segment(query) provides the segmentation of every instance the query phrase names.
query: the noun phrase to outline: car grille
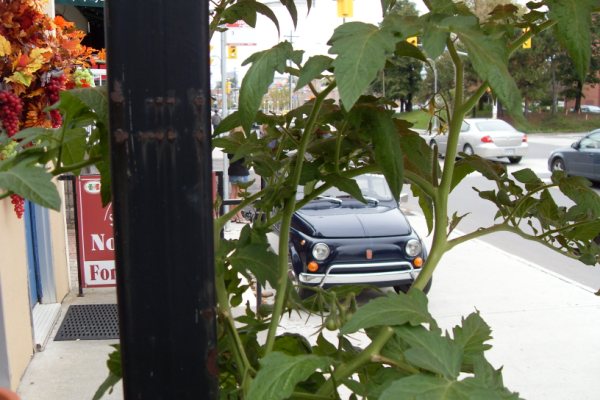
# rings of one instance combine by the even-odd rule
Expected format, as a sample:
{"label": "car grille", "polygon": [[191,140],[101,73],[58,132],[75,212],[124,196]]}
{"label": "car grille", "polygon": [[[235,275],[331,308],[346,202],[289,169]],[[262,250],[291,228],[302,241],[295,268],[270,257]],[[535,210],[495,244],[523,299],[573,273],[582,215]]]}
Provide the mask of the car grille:
{"label": "car grille", "polygon": [[344,264],[335,264],[329,267],[328,274],[338,274],[367,273],[389,272],[394,271],[408,271],[413,269],[411,263],[405,261],[401,262],[388,262],[366,263]]}

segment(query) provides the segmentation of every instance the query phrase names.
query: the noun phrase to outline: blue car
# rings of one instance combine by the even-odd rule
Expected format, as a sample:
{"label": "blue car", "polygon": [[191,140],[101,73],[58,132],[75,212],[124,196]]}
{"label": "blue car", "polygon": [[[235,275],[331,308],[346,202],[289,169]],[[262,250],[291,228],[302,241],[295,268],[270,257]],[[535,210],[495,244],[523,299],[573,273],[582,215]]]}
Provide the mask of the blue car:
{"label": "blue car", "polygon": [[564,171],[569,175],[585,177],[594,181],[600,181],[600,128],[591,132],[573,144],[568,148],[561,148],[554,151],[550,154],[548,161],[548,167],[550,171]]}
{"label": "blue car", "polygon": [[[293,216],[290,234],[290,244],[289,275],[301,295],[311,294],[305,287],[316,286],[327,287],[336,285],[365,284],[387,287],[392,287],[397,291],[407,291],[416,278],[427,257],[427,250],[394,199],[384,177],[380,175],[366,174],[355,178],[367,203],[363,203],[350,195],[335,188],[331,188],[296,212]],[[426,287],[427,292],[431,284],[431,280]],[[298,197],[304,197],[301,190]]]}

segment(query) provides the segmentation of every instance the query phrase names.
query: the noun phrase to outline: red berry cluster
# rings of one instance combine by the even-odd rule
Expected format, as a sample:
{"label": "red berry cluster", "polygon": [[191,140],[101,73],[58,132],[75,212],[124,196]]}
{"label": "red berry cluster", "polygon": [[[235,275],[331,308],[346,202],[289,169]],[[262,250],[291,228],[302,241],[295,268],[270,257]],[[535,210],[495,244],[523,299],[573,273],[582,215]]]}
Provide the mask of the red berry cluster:
{"label": "red berry cluster", "polygon": [[15,213],[19,219],[22,218],[24,211],[24,199],[20,196],[16,194],[12,194],[10,196],[11,198],[11,202],[13,205]]}
{"label": "red berry cluster", "polygon": [[9,137],[11,137],[17,133],[19,129],[19,125],[23,106],[21,99],[13,93],[8,91],[0,91],[0,120]]}
{"label": "red berry cluster", "polygon": [[[59,92],[65,88],[65,76],[61,74],[62,75],[53,76],[51,77],[45,87],[46,93],[48,98],[49,106],[59,101]],[[53,129],[59,127],[62,123],[62,118],[58,110],[50,110],[50,116]]]}

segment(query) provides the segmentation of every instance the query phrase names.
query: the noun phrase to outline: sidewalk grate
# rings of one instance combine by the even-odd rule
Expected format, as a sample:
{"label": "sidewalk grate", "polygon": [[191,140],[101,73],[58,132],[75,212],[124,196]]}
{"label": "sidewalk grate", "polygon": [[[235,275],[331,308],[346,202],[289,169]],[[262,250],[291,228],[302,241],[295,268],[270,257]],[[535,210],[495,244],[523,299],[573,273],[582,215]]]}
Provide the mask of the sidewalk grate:
{"label": "sidewalk grate", "polygon": [[119,337],[118,316],[117,304],[87,304],[85,305],[71,305],[68,309],[61,325],[54,339],[56,341],[79,340],[93,340],[116,339]]}

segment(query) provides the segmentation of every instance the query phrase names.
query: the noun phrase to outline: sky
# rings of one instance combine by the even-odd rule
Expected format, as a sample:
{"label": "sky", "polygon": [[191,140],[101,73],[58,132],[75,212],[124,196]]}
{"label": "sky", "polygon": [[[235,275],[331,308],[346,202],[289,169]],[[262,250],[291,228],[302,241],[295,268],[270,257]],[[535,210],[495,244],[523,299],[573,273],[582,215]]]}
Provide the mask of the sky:
{"label": "sky", "polygon": [[[310,56],[317,54],[327,54],[328,48],[326,44],[332,35],[335,28],[343,23],[343,19],[337,16],[337,0],[313,0],[313,6],[308,16],[306,4],[303,0],[296,0],[298,11],[298,24],[295,30],[292,22],[287,11],[281,4],[279,0],[264,0],[263,2],[271,7],[277,16],[282,31],[279,37],[276,27],[267,17],[259,16],[256,29],[250,27],[232,28],[226,32],[226,43],[231,44],[237,44],[238,59],[226,59],[228,77],[235,72],[240,82],[248,66],[241,66],[242,62],[255,52],[269,48],[286,39],[290,41],[290,34],[294,48],[305,51],[305,60]],[[354,0],[354,17],[345,19],[346,22],[353,21],[361,21],[376,24],[381,21],[381,4],[379,0]],[[211,41],[213,62],[211,80],[214,85],[221,80],[220,58],[221,40],[221,33],[216,33]],[[418,11],[423,14],[427,9],[421,0],[412,0]],[[522,3],[526,0],[517,0]]]}
{"label": "sky", "polygon": [[[263,3],[269,4],[276,14],[280,24],[281,36],[279,36],[275,26],[267,17],[259,16],[256,28],[247,27],[231,28],[226,34],[226,40],[228,44],[237,44],[238,59],[227,59],[227,71],[230,75],[235,71],[240,79],[248,68],[241,65],[244,60],[255,52],[269,48],[284,40],[290,41],[290,34],[294,48],[306,51],[305,59],[312,55],[319,54],[327,54],[328,48],[326,44],[332,35],[335,28],[343,23],[343,19],[337,16],[337,2],[333,0],[313,0],[313,7],[307,16],[306,3],[297,0],[298,14],[298,24],[295,31],[291,18],[279,1],[271,1],[267,0]],[[379,0],[354,0],[354,17],[346,18],[346,22],[353,21],[362,21],[377,24],[381,19],[381,6]],[[210,55],[214,57],[212,67],[213,73],[212,80],[213,84],[221,80],[220,62],[221,34],[216,33],[211,43],[212,50]],[[426,10],[421,1],[415,1],[418,10],[422,12]]]}

